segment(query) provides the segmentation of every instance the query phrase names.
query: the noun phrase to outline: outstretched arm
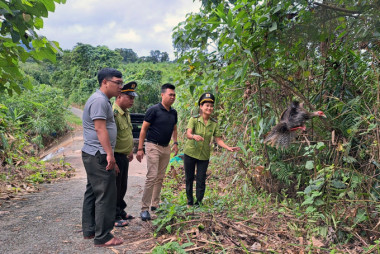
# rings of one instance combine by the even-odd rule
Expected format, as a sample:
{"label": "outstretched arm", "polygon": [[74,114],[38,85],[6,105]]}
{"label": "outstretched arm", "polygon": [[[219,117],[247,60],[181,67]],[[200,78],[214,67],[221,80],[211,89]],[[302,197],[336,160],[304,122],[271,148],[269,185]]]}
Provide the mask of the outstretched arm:
{"label": "outstretched arm", "polygon": [[227,150],[232,152],[234,151],[238,151],[241,149],[238,147],[230,147],[224,143],[224,142],[221,137],[215,137],[215,140],[217,144],[223,148],[227,149]]}

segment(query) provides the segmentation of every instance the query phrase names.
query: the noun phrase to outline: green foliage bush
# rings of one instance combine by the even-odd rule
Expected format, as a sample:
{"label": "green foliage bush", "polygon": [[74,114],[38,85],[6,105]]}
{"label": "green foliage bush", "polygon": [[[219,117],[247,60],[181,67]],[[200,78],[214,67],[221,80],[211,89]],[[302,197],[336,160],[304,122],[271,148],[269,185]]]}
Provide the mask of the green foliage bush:
{"label": "green foliage bush", "polygon": [[61,89],[54,88],[50,86],[42,84],[34,87],[32,90],[24,90],[20,95],[16,95],[11,97],[5,98],[4,103],[9,110],[7,115],[8,121],[11,125],[13,129],[17,129],[22,132],[31,137],[31,138],[36,137],[34,140],[40,145],[44,144],[43,139],[47,139],[64,133],[68,127],[65,123],[64,118],[66,114],[67,107],[65,98]]}
{"label": "green foliage bush", "polygon": [[[262,164],[271,172],[272,186],[266,190],[298,200],[308,212],[323,220],[326,225],[334,225],[337,234],[345,234],[348,239],[351,232],[343,228],[348,225],[369,238],[371,228],[378,222],[370,215],[378,212],[380,173],[379,115],[380,101],[379,65],[380,39],[379,12],[376,8],[377,1],[346,1],[344,6],[338,1],[308,3],[296,1],[258,1],[252,0],[220,1],[203,1],[204,7],[199,13],[191,14],[175,28],[173,36],[185,77],[178,82],[184,94],[177,103],[180,116],[189,116],[198,98],[205,90],[216,94],[216,114],[229,143],[239,143],[244,153],[243,159],[248,170]],[[293,100],[303,101],[310,111],[323,110],[329,118],[325,121],[315,119],[308,123],[308,132],[300,136],[288,150],[277,150],[262,144],[264,137],[287,106]],[[365,205],[365,213],[356,223],[348,218],[342,211],[350,211],[358,209]],[[186,125],[180,125],[180,132],[184,131]],[[336,208],[345,203],[345,210]],[[360,15],[363,19],[357,19],[355,15]]]}

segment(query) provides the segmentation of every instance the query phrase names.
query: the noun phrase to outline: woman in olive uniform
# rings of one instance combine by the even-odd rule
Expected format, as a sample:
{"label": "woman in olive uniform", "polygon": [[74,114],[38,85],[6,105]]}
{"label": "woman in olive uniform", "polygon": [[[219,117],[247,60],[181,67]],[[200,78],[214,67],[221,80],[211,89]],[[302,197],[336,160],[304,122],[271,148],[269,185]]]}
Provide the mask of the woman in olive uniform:
{"label": "woman in olive uniform", "polygon": [[[184,163],[186,183],[186,193],[189,206],[201,204],[205,191],[206,172],[208,167],[212,143],[212,138],[214,137],[216,143],[231,152],[241,150],[237,147],[230,147],[223,142],[217,121],[210,117],[214,109],[215,96],[210,93],[204,93],[200,98],[198,104],[200,108],[200,115],[193,117],[191,117],[188,123],[186,135],[188,139],[184,149]],[[195,167],[197,167],[196,180],[196,201],[194,204],[193,195],[193,185],[195,173]]]}

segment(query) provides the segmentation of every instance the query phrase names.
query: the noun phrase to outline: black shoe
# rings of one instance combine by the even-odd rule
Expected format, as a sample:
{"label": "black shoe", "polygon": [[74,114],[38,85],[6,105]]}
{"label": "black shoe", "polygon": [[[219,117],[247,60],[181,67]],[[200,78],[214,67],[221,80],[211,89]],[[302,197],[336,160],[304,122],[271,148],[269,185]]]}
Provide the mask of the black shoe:
{"label": "black shoe", "polygon": [[156,211],[157,209],[157,207],[153,206],[151,206],[151,211]]}
{"label": "black shoe", "polygon": [[196,206],[201,206],[202,205],[202,201],[197,201],[193,204]]}
{"label": "black shoe", "polygon": [[142,211],[140,214],[142,221],[146,221],[151,220],[151,217],[149,211]]}

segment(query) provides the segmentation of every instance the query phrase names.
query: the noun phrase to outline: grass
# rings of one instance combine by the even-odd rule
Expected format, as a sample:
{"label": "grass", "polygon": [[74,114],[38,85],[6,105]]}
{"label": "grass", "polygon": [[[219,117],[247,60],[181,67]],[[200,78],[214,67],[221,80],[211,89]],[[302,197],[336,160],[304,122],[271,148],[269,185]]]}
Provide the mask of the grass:
{"label": "grass", "polygon": [[80,118],[72,113],[73,112],[68,111],[67,116],[66,114],[66,119],[69,124],[72,125],[78,126],[82,125],[82,121],[81,118]]}

